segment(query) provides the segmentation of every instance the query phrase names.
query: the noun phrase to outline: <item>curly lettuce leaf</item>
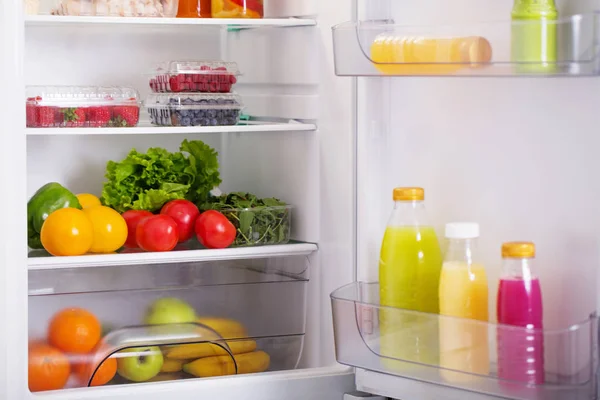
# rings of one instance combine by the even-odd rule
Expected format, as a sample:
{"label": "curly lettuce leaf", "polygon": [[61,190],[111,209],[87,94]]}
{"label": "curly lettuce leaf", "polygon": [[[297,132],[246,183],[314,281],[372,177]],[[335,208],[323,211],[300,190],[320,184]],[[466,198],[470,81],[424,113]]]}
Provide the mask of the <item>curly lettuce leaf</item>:
{"label": "curly lettuce leaf", "polygon": [[209,197],[211,190],[219,185],[222,181],[220,178],[218,160],[218,152],[208,145],[203,142],[198,140],[190,141],[186,139],[182,143],[180,147],[180,151],[189,153],[190,166],[194,171],[195,175],[195,179],[188,194],[187,199],[195,203],[201,203],[206,201]]}
{"label": "curly lettuce leaf", "polygon": [[209,146],[200,141],[189,142],[185,140],[182,144],[182,150],[190,153],[188,157],[180,152],[173,153],[161,148],[151,148],[145,153],[140,153],[134,149],[130,151],[126,158],[119,162],[110,161],[107,163],[106,178],[102,193],[102,202],[121,213],[131,209],[138,210],[158,211],[166,202],[176,199],[195,199],[210,191],[214,182],[220,183],[218,169],[217,152]]}

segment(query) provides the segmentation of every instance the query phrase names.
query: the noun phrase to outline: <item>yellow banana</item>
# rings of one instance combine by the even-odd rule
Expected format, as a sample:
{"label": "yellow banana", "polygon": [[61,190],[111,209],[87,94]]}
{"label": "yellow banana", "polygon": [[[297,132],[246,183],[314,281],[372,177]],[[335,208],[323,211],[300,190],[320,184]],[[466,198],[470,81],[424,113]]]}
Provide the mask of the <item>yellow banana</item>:
{"label": "yellow banana", "polygon": [[[200,358],[183,366],[183,371],[197,377],[212,377],[236,374],[236,370],[234,362],[230,355],[224,356],[217,356]],[[269,355],[263,351],[255,351],[255,352],[240,354],[234,356],[238,374],[262,372],[268,369],[270,361]]]}
{"label": "yellow banana", "polygon": [[178,372],[182,370],[183,362],[183,361],[175,359],[164,359],[163,365],[162,366],[160,372],[167,373]]}
{"label": "yellow banana", "polygon": [[[180,360],[186,360],[212,356],[227,355],[229,354],[224,348],[216,344],[208,343],[196,343],[192,344],[187,344],[171,346],[163,350],[164,354],[167,359]],[[255,340],[231,340],[226,342],[233,354],[239,354],[248,353],[254,351],[257,346]]]}
{"label": "yellow banana", "polygon": [[231,319],[215,317],[199,317],[197,320],[198,323],[205,325],[211,328],[217,332],[222,338],[227,339],[231,339],[244,338],[248,337],[247,331],[243,324],[237,321]]}
{"label": "yellow banana", "polygon": [[184,375],[183,374],[169,373],[161,373],[156,376],[145,382],[155,382],[170,381],[183,379]]}

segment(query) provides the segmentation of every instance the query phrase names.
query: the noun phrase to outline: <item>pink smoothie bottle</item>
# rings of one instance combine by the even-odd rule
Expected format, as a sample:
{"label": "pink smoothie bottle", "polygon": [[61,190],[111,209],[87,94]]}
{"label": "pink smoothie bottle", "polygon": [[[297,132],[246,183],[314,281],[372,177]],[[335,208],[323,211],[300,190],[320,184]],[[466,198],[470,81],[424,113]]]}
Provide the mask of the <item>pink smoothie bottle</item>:
{"label": "pink smoothie bottle", "polygon": [[[498,378],[530,384],[542,384],[544,380],[544,352],[542,326],[543,322],[542,298],[539,280],[532,269],[535,253],[535,244],[528,242],[510,242],[502,245],[503,268],[497,298],[497,319],[499,324],[497,333],[498,353]],[[506,325],[510,325],[521,328],[514,328]]]}

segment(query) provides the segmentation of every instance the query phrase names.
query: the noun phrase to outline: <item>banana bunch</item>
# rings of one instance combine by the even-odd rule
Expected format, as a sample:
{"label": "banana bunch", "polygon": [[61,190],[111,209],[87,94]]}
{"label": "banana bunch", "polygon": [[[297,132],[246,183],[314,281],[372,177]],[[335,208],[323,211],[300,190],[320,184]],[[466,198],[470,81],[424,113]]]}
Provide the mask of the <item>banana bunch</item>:
{"label": "banana bunch", "polygon": [[[212,377],[236,374],[236,364],[238,374],[260,372],[267,370],[270,363],[270,356],[263,351],[257,351],[257,343],[249,338],[245,327],[237,321],[224,318],[202,317],[196,321],[217,332],[224,341],[217,343],[198,343],[169,346],[163,349],[164,361],[161,371],[163,373],[176,373],[182,371],[197,377]],[[234,358],[234,360],[225,348],[226,344]]]}

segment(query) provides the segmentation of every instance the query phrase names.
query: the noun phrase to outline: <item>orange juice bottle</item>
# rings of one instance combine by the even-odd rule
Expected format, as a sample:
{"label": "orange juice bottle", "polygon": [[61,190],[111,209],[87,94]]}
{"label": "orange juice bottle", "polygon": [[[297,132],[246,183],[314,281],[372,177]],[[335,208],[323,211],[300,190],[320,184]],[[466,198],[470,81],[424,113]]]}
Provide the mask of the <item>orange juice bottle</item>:
{"label": "orange juice bottle", "polygon": [[464,381],[469,379],[468,375],[455,373],[451,371],[460,371],[472,374],[487,375],[489,371],[489,357],[487,324],[488,320],[488,285],[485,267],[477,261],[477,240],[479,236],[479,225],[475,223],[451,223],[446,225],[445,234],[448,242],[448,246],[442,268],[439,289],[440,313],[439,331],[440,345],[440,358],[441,374],[447,381],[454,382]]}
{"label": "orange juice bottle", "polygon": [[490,44],[485,38],[476,36],[470,37],[440,38],[429,38],[418,36],[401,36],[386,34],[379,34],[371,46],[371,61],[375,62],[375,67],[384,74],[397,75],[422,75],[450,74],[469,66],[475,66],[479,63],[485,63],[490,61],[492,56],[492,49]]}

